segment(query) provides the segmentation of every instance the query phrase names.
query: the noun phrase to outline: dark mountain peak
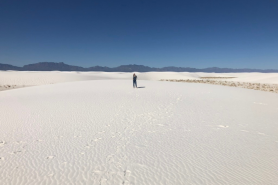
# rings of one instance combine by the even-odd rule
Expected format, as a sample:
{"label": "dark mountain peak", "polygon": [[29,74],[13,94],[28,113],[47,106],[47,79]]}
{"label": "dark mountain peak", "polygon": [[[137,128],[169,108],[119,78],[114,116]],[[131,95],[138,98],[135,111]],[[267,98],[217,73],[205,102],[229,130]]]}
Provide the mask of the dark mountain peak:
{"label": "dark mountain peak", "polygon": [[56,70],[61,71],[84,71],[86,70],[82,67],[69,65],[62,62],[57,63],[53,62],[41,62],[32,64],[25,65],[23,66],[23,70],[36,71],[52,71]]}
{"label": "dark mountain peak", "polygon": [[92,66],[94,67],[90,67],[85,70],[90,71],[99,71],[112,72],[111,69],[111,68],[104,66],[105,67],[99,66]]}
{"label": "dark mountain peak", "polygon": [[19,70],[22,68],[8,64],[1,64],[0,62],[0,70]]}
{"label": "dark mountain peak", "polygon": [[204,72],[223,73],[250,72],[273,73],[277,73],[278,71],[277,69],[269,69],[265,70],[259,69],[247,69],[249,68],[240,69],[226,68],[212,67],[201,69],[186,67],[179,67],[171,66],[159,68],[155,68],[143,65],[132,64],[126,65],[122,65],[113,68],[100,66],[95,66],[87,68],[85,68],[77,66],[69,65],[62,62],[57,63],[53,62],[38,62],[40,63],[29,64],[22,67],[13,66],[8,64],[0,64],[0,70],[4,70],[37,71],[93,71],[116,72],[145,72],[158,71],[187,72]]}
{"label": "dark mountain peak", "polygon": [[147,66],[142,65],[130,64],[128,65],[122,65],[115,68],[114,69],[119,72],[132,72],[136,71],[138,72],[142,72],[157,71],[157,69],[156,68],[152,68]]}
{"label": "dark mountain peak", "polygon": [[150,67],[142,65],[133,64],[130,64],[126,65],[121,65],[117,67],[146,67],[150,68]]}

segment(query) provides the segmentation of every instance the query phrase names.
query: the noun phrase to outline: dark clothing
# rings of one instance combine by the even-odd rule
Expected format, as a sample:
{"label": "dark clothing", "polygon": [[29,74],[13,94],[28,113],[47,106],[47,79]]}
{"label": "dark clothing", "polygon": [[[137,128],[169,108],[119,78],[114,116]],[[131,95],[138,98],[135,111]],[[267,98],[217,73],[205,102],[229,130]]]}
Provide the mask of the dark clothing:
{"label": "dark clothing", "polygon": [[136,82],[137,78],[137,76],[133,76],[133,82]]}
{"label": "dark clothing", "polygon": [[137,89],[137,82],[136,79],[137,81],[137,76],[133,76],[133,87],[136,87]]}
{"label": "dark clothing", "polygon": [[137,89],[137,82],[135,81],[133,81],[133,87],[136,87]]}

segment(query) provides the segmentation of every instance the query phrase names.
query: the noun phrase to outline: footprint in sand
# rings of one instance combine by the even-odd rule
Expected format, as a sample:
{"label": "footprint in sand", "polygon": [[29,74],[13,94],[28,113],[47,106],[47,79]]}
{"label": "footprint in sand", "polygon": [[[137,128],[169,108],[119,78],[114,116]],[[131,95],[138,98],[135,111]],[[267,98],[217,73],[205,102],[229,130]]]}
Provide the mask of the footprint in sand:
{"label": "footprint in sand", "polygon": [[156,124],[159,126],[164,126],[166,125],[160,124]]}
{"label": "footprint in sand", "polygon": [[15,151],[10,154],[17,154],[23,152],[21,151]]}
{"label": "footprint in sand", "polygon": [[254,104],[263,105],[268,105],[264,103],[254,102]]}
{"label": "footprint in sand", "polygon": [[102,173],[107,169],[103,166],[96,166],[94,170],[93,169],[93,173],[97,173],[98,174]]}
{"label": "footprint in sand", "polygon": [[230,126],[218,125],[218,127],[223,128],[228,128]]}
{"label": "footprint in sand", "polygon": [[90,145],[86,145],[85,148],[89,149],[90,147]]}
{"label": "footprint in sand", "polygon": [[124,173],[124,177],[129,177],[131,173],[131,171],[127,170],[123,171]]}
{"label": "footprint in sand", "polygon": [[52,159],[56,156],[49,156],[45,159]]}
{"label": "footprint in sand", "polygon": [[91,141],[95,141],[95,142],[102,139],[103,138],[97,138]]}
{"label": "footprint in sand", "polygon": [[5,141],[0,141],[0,147],[4,146],[6,143]]}
{"label": "footprint in sand", "polygon": [[106,162],[113,162],[114,160],[114,155],[108,155],[106,158]]}
{"label": "footprint in sand", "polygon": [[14,143],[19,144],[25,143],[27,142],[21,141],[17,141]]}
{"label": "footprint in sand", "polygon": [[239,130],[243,132],[247,132],[248,133],[250,131],[244,130]]}

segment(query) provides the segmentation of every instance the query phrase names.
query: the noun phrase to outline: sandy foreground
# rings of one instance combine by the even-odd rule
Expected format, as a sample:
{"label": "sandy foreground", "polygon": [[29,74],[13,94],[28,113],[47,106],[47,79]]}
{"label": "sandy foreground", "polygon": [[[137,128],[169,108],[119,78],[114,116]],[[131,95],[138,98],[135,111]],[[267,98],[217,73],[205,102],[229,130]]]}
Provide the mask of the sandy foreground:
{"label": "sandy foreground", "polygon": [[[157,81],[161,79],[179,79],[183,76],[189,77],[184,74],[173,73],[145,74],[138,73],[138,89],[132,89],[132,80],[122,80],[130,78],[131,73],[99,73],[23,72],[0,72],[0,85],[17,85],[34,86],[0,92],[0,184],[154,184],[253,184],[264,184],[273,185],[278,183],[278,157],[278,94],[247,89],[205,84],[185,83]],[[264,81],[264,83],[275,83],[276,76],[268,74],[262,75],[253,76],[254,81]],[[252,80],[251,73],[248,80]],[[193,76],[199,74],[189,74]]]}

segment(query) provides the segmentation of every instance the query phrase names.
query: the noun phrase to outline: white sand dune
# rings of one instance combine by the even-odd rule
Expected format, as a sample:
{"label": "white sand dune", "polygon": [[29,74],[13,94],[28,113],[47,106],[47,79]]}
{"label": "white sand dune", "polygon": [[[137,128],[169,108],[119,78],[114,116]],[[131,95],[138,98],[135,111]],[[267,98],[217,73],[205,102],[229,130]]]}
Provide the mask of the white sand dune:
{"label": "white sand dune", "polygon": [[[128,79],[131,74],[111,73],[76,73],[46,72],[35,72],[31,73],[23,72],[16,73],[17,77],[1,71],[0,83],[4,85],[3,78],[10,83],[25,85],[41,85],[46,83],[70,82],[64,83],[24,88],[0,92],[0,166],[1,170],[0,177],[1,184],[109,184],[168,184],[178,185],[189,184],[206,184],[221,185],[226,184],[275,185],[278,181],[277,173],[278,169],[278,94],[228,87],[203,84],[179,83],[138,80],[138,86],[143,88],[133,89],[131,81],[114,79]],[[163,74],[147,73],[140,73],[137,78],[141,79],[158,80],[163,79],[198,78],[198,74],[194,77],[184,73],[167,73]],[[20,75],[28,77],[18,80]],[[4,73],[11,76],[2,78]],[[248,79],[247,75],[238,77]],[[69,81],[83,80],[77,83]],[[268,79],[278,78],[267,76]],[[256,80],[262,80],[259,76]]]}
{"label": "white sand dune", "polygon": [[[6,85],[29,86],[50,84],[68,82],[76,81],[95,80],[105,80],[109,79],[128,80],[132,77],[132,73],[110,72],[62,72],[58,71],[46,72],[15,71],[0,71],[0,86]],[[200,73],[178,72],[152,72],[140,73],[136,72],[139,80],[155,80],[157,81],[163,79],[200,79],[200,77],[236,77],[229,79],[223,79],[229,81],[248,82],[257,83],[263,83],[278,84],[278,73]]]}

